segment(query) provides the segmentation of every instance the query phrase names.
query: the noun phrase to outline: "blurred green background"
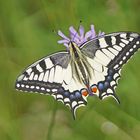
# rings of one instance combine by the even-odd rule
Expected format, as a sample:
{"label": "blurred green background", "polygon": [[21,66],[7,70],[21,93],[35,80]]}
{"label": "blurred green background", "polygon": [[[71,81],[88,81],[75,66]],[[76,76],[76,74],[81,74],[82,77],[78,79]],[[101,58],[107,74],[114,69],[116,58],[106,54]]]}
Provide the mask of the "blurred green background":
{"label": "blurred green background", "polygon": [[100,30],[106,32],[106,33],[118,31],[131,31],[140,32],[140,0],[61,0],[4,0],[0,0],[0,140],[82,140],[140,140],[140,71],[139,73],[140,65],[140,52],[136,54],[122,70],[122,78],[116,91],[122,103],[119,105],[111,98],[101,101],[97,98],[89,97],[87,107],[80,108],[77,112],[77,118],[75,122],[73,119],[71,113],[67,107],[64,107],[62,103],[58,102],[58,103],[51,97],[43,95],[17,92],[14,88],[14,83],[19,73],[28,65],[42,57],[61,50],[65,49],[62,45],[58,45],[57,40],[61,39],[51,31],[61,29],[64,33],[68,34],[68,29],[70,25],[78,27],[80,19],[82,20],[82,24],[88,31],[90,24],[94,24],[97,32]]}

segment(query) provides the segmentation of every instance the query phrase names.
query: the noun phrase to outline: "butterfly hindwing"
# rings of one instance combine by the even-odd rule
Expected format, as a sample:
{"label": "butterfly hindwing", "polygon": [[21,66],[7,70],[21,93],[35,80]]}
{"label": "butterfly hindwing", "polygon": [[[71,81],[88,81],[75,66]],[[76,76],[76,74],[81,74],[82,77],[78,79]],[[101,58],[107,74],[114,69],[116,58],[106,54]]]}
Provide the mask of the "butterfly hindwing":
{"label": "butterfly hindwing", "polygon": [[75,112],[77,108],[83,105],[85,105],[87,104],[86,99],[84,99],[81,93],[82,87],[83,89],[82,85],[78,84],[73,80],[72,79],[72,74],[70,62],[70,57],[68,53],[66,52],[60,52],[44,58],[34,63],[24,70],[22,74],[17,78],[16,85],[16,89],[23,91],[34,92],[41,93],[53,96],[57,101],[60,101],[67,105],[71,108],[73,115],[74,118],[75,116]]}
{"label": "butterfly hindwing", "polygon": [[120,103],[119,99],[116,94],[115,92],[115,88],[116,88],[118,84],[118,80],[120,79],[120,71],[122,70],[118,70],[108,69],[108,73],[106,77],[105,75],[105,80],[98,83],[99,91],[99,98],[101,99],[105,99],[105,98],[110,96],[114,98],[118,103]]}
{"label": "butterfly hindwing", "polygon": [[69,90],[65,90],[62,86],[61,89],[60,87],[57,93],[53,93],[53,95],[57,101],[61,101],[63,103],[67,106],[69,106],[72,112],[74,120],[76,116],[76,109],[80,107],[80,106],[84,106],[87,105],[86,97],[85,99],[82,95],[82,90],[86,90],[85,89],[77,90],[72,91],[74,92],[70,92]]}

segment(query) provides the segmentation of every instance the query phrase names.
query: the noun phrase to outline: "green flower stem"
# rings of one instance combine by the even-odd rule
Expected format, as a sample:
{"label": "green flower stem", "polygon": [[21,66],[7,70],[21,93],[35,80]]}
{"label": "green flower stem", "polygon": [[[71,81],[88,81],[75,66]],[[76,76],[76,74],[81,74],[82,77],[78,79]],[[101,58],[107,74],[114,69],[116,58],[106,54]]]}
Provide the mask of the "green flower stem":
{"label": "green flower stem", "polygon": [[57,109],[57,103],[54,103],[54,109],[53,110],[51,119],[50,124],[48,128],[47,136],[46,140],[52,140],[53,129],[55,124],[55,120]]}

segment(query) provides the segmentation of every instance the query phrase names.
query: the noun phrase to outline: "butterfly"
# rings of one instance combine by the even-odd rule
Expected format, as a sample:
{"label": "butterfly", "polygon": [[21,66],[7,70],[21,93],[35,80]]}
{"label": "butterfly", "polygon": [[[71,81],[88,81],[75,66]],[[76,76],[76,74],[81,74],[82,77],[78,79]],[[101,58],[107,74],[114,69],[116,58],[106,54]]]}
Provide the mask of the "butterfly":
{"label": "butterfly", "polygon": [[95,38],[88,40],[79,46],[78,46],[76,42],[70,40],[67,44],[69,48],[67,51],[63,51],[55,53],[49,56],[43,58],[32,64],[25,69],[18,77],[15,84],[15,89],[22,91],[35,92],[53,96],[56,100],[61,102],[70,107],[70,108],[75,119],[76,113],[76,109],[82,106],[87,105],[87,97],[89,96],[96,95],[102,100],[110,96],[114,98],[119,104],[120,102],[115,92],[115,88],[116,88],[121,75],[121,71],[122,67],[139,48],[140,46],[140,34],[132,32],[117,32],[113,33],[95,37]]}

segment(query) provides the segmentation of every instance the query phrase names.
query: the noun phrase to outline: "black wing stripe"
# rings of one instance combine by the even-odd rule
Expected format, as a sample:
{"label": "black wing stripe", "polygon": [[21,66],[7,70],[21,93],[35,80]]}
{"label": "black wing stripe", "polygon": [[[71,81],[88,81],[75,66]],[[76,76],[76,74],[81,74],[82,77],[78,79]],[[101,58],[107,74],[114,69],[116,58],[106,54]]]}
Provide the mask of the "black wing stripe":
{"label": "black wing stripe", "polygon": [[[108,35],[103,38],[99,38],[99,44],[101,49],[97,50],[95,54],[95,55],[102,50],[102,51],[110,60],[106,58],[106,60],[103,58],[105,58],[100,52],[100,55],[102,59],[104,65],[106,65],[107,64],[109,68],[112,68],[117,69],[123,66],[133,54],[137,51],[140,46],[140,35],[136,33],[122,33],[118,34],[115,34],[111,36],[108,36]],[[98,57],[99,59],[99,56]]]}
{"label": "black wing stripe", "polygon": [[115,36],[116,40],[116,44],[119,45],[121,41],[120,35],[116,35],[118,36]]}
{"label": "black wing stripe", "polygon": [[119,54],[118,56],[119,57],[117,57],[112,61],[108,64],[109,69],[110,68],[114,67],[115,69],[118,68],[122,67],[131,57],[131,55],[132,57],[134,53],[139,49],[140,45],[138,39],[134,39],[133,42],[129,43],[123,50],[122,48],[122,52],[121,50]]}
{"label": "black wing stripe", "polygon": [[106,36],[105,39],[105,40],[108,45],[108,46],[112,46],[112,38],[110,36]]}
{"label": "black wing stripe", "polygon": [[39,70],[37,70],[36,66],[33,66],[32,68],[32,72],[36,73],[34,74],[39,74],[40,73]]}
{"label": "black wing stripe", "polygon": [[47,67],[46,68],[46,64],[44,60],[43,60],[39,62],[39,64],[43,70],[44,71],[45,71]]}

